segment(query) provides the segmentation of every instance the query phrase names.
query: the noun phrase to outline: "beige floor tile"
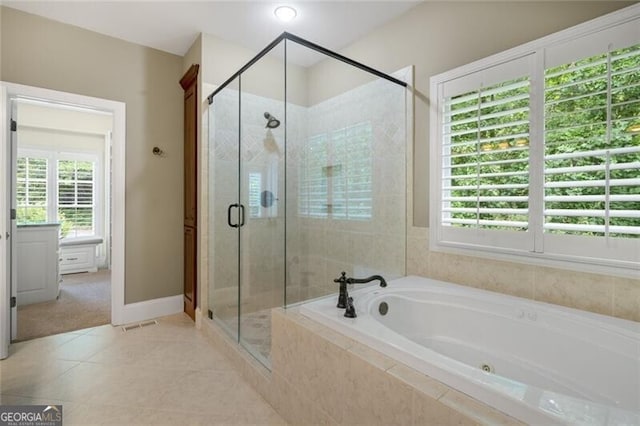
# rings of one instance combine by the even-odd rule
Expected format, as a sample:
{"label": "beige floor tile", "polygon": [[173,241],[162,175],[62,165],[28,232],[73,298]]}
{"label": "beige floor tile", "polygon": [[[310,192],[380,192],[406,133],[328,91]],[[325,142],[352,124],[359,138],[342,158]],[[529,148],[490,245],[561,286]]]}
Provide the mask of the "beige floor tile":
{"label": "beige floor tile", "polygon": [[63,412],[63,422],[65,426],[70,425],[130,425],[145,424],[143,414],[139,408],[133,407],[124,407],[109,405],[79,404],[75,409],[68,414]]}
{"label": "beige floor tile", "polygon": [[0,363],[0,404],[63,404],[64,425],[139,425],[147,424],[174,425],[251,424],[280,425],[286,423],[237,372],[230,361],[196,328],[190,318],[182,314],[158,319],[158,324],[125,332],[120,327],[102,326],[11,345],[11,356]]}
{"label": "beige floor tile", "polygon": [[46,362],[29,359],[22,359],[18,357],[12,358],[0,362],[0,393],[10,395],[23,396],[27,397],[36,396],[36,391],[80,364],[78,362],[52,359]]}
{"label": "beige floor tile", "polygon": [[192,426],[206,426],[219,424],[223,424],[222,420],[214,416],[205,414],[168,409],[143,409],[140,414],[141,424],[150,425],[167,425],[173,426],[177,425]]}
{"label": "beige floor tile", "polygon": [[227,419],[242,412],[247,405],[262,403],[266,404],[261,398],[241,377],[236,371],[195,371],[183,374],[161,398],[161,403],[167,406],[174,406],[187,411],[196,411],[205,413],[214,414],[221,419]]}
{"label": "beige floor tile", "polygon": [[98,352],[86,360],[92,363],[122,365],[144,365],[145,360],[149,355],[163,346],[165,342],[156,340],[146,339],[136,339],[120,338],[115,341],[109,346],[103,350]]}
{"label": "beige floor tile", "polygon": [[50,357],[50,352],[56,348],[74,339],[78,338],[81,334],[73,332],[74,333],[66,333],[44,337],[32,340],[10,344],[9,353],[10,357],[0,363],[4,362],[17,356],[22,359],[31,358],[35,358]]}
{"label": "beige floor tile", "polygon": [[122,335],[124,332],[122,326],[113,326],[109,324],[105,325],[87,329],[85,334],[89,335],[102,336],[106,335],[117,336],[115,337]]}
{"label": "beige floor tile", "polygon": [[151,369],[145,369],[143,370],[136,370],[134,374],[128,375],[120,380],[113,382],[106,383],[84,398],[83,401],[89,404],[104,405],[113,405],[146,408],[161,408],[165,405],[164,400],[164,396],[174,385],[177,380],[179,380],[183,373],[171,370]]}
{"label": "beige floor tile", "polygon": [[42,398],[53,398],[66,401],[81,402],[91,395],[95,392],[99,392],[105,386],[123,383],[128,377],[127,372],[120,368],[103,365],[87,363],[82,363],[51,381],[32,390],[30,396]]}
{"label": "beige floor tile", "polygon": [[77,361],[85,361],[97,353],[106,348],[114,342],[115,338],[114,336],[97,336],[84,334],[61,345],[52,351],[51,356],[57,359]]}
{"label": "beige floor tile", "polygon": [[67,404],[70,408],[73,404],[68,402],[54,399],[36,398],[32,398],[20,396],[6,395],[0,395],[0,405],[63,405],[63,409],[66,410],[68,409]]}
{"label": "beige floor tile", "polygon": [[231,370],[233,368],[230,362],[222,353],[217,350],[207,341],[194,341],[190,343],[155,340],[147,340],[150,342],[155,342],[156,346],[142,357],[141,361],[145,366],[155,368],[162,368],[184,370]]}

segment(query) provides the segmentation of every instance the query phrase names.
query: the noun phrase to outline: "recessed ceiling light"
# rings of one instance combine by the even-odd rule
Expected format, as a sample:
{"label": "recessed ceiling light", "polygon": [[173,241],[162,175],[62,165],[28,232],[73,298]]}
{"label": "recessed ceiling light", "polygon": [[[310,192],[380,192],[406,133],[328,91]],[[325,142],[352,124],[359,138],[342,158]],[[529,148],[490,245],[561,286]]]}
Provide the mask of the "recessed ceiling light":
{"label": "recessed ceiling light", "polygon": [[275,16],[281,21],[284,22],[289,22],[293,20],[297,15],[297,11],[292,7],[288,6],[278,6],[274,11]]}

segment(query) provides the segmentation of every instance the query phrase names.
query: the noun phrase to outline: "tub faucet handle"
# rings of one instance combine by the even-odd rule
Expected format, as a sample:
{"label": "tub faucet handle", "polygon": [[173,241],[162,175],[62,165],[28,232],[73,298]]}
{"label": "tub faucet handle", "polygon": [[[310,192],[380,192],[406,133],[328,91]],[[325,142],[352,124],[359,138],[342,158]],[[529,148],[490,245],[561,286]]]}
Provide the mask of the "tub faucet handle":
{"label": "tub faucet handle", "polygon": [[341,276],[340,277],[333,280],[336,283],[340,283],[344,282],[346,283],[347,281],[346,272],[342,271],[344,272],[341,272]]}
{"label": "tub faucet handle", "polygon": [[348,318],[356,318],[357,316],[355,308],[353,301],[353,297],[348,297],[347,302],[347,304],[344,316]]}

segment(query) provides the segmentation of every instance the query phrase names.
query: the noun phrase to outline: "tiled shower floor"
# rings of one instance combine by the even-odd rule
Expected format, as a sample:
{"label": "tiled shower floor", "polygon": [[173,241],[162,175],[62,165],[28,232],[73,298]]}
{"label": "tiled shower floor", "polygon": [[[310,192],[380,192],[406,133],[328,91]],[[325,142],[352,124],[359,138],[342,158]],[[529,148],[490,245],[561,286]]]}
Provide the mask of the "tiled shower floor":
{"label": "tiled shower floor", "polygon": [[[240,331],[241,339],[244,347],[270,369],[271,361],[271,308],[241,315],[240,324]],[[236,336],[236,330],[238,326],[237,317],[232,316],[222,321],[227,329],[232,335]]]}
{"label": "tiled shower floor", "polygon": [[266,309],[256,312],[242,315],[240,323],[241,331],[241,338],[251,347],[249,348],[264,358],[270,367],[271,355],[271,309]]}

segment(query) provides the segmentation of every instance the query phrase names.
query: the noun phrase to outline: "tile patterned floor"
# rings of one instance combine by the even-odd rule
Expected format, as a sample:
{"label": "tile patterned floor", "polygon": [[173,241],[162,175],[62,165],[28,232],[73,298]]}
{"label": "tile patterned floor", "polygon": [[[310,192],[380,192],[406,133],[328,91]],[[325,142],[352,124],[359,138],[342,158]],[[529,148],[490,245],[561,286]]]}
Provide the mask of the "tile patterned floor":
{"label": "tile patterned floor", "polygon": [[281,425],[287,424],[237,372],[232,365],[207,339],[184,314],[157,319],[159,324],[124,332],[109,325],[51,336],[11,345],[9,358],[0,362],[0,404],[63,404],[64,425],[141,425],[145,424],[182,425],[244,424]]}
{"label": "tile patterned floor", "polygon": [[270,367],[271,363],[271,309],[263,310],[243,315],[240,322],[241,332],[242,339],[249,345],[249,349],[258,353]]}

